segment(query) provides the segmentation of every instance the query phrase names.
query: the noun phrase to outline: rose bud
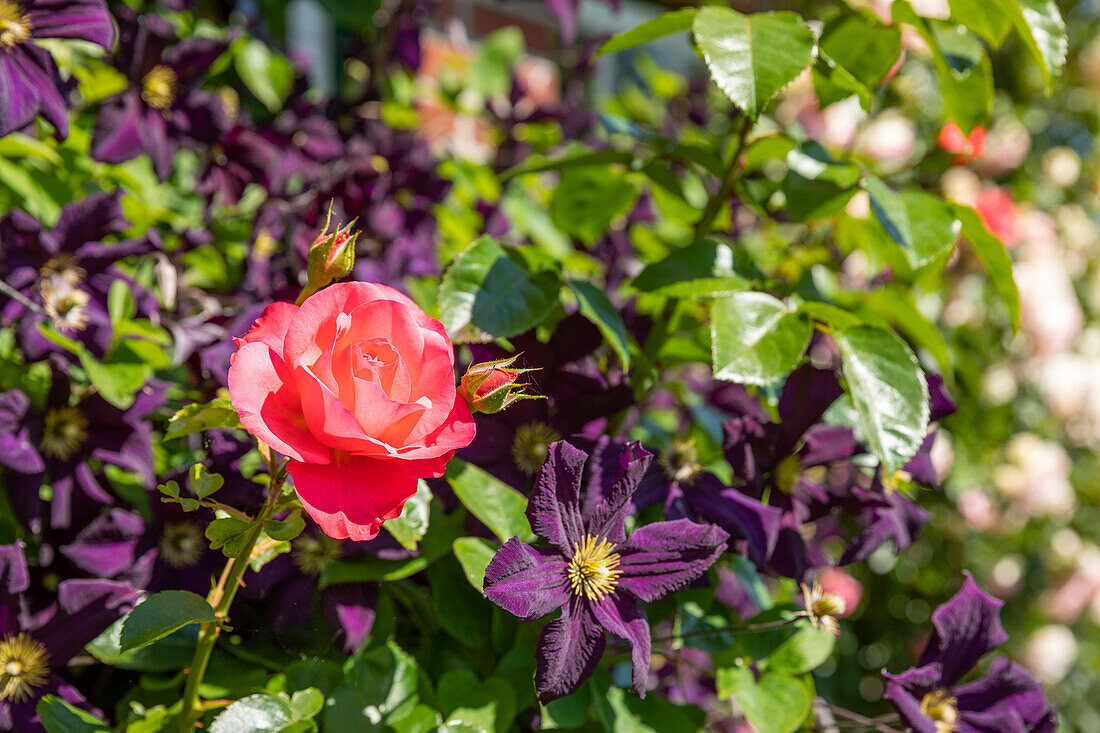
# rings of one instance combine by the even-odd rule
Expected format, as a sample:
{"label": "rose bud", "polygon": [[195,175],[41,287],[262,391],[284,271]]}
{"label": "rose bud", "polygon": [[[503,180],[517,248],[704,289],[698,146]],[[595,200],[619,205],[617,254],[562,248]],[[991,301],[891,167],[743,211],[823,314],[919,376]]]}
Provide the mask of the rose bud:
{"label": "rose bud", "polygon": [[520,374],[538,370],[530,368],[519,368],[512,366],[520,355],[516,355],[510,357],[471,365],[461,379],[458,391],[472,410],[487,414],[499,412],[518,400],[527,399],[538,399],[543,396],[524,393],[522,390],[529,385],[525,383],[516,384]]}
{"label": "rose bud", "polygon": [[952,121],[944,125],[941,129],[938,136],[938,144],[945,152],[956,154],[955,163],[960,164],[974,158],[981,158],[984,153],[986,130],[980,126],[975,127],[969,135],[964,134],[958,124]]}
{"label": "rose bud", "polygon": [[330,234],[328,233],[332,212],[330,207],[324,227],[310,246],[308,252],[307,283],[298,299],[299,304],[308,297],[333,281],[346,276],[353,268],[355,253],[355,244],[360,232],[351,230],[358,220],[354,220]]}

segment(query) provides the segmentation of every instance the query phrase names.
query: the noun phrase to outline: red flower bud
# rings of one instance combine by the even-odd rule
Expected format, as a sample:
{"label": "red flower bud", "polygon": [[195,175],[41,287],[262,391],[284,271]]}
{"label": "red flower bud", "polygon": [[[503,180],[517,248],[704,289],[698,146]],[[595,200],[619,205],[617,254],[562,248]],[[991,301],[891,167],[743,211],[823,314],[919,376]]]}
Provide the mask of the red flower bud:
{"label": "red flower bud", "polygon": [[986,135],[986,130],[982,127],[978,126],[973,129],[969,135],[964,134],[958,124],[952,121],[947,123],[941,128],[938,138],[939,146],[947,152],[956,154],[955,163],[960,164],[972,159],[981,158],[984,153],[984,147]]}
{"label": "red flower bud", "polygon": [[518,368],[513,366],[519,354],[504,359],[472,364],[460,380],[459,392],[473,411],[489,414],[501,411],[516,401],[523,399],[538,399],[543,396],[524,393],[523,389],[530,385],[516,382],[523,373],[537,370],[529,368]]}

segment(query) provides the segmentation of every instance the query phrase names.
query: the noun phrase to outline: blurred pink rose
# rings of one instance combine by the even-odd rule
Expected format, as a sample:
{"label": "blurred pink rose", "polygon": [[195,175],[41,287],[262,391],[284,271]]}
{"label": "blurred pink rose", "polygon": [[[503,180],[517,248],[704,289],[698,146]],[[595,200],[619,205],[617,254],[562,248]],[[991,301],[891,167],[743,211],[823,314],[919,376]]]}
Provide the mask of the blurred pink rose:
{"label": "blurred pink rose", "polygon": [[845,612],[837,616],[843,618],[849,616],[859,607],[863,594],[863,587],[861,583],[850,575],[847,571],[837,567],[829,567],[820,572],[819,579],[824,592],[836,595],[843,599],[845,603]]}

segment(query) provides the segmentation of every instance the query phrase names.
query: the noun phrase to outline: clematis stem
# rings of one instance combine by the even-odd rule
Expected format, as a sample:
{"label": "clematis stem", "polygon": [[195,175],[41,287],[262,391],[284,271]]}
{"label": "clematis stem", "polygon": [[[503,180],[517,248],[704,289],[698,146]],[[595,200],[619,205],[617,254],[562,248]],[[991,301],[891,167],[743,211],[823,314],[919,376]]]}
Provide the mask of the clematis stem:
{"label": "clematis stem", "polygon": [[200,715],[203,709],[199,704],[199,689],[222,628],[228,621],[228,613],[244,575],[250,564],[250,558],[262,532],[263,523],[273,513],[286,473],[275,465],[276,461],[272,458],[268,463],[269,474],[272,478],[263,508],[258,515],[243,547],[238,555],[228,560],[217,584],[207,598],[214,611],[216,620],[205,624],[201,627],[195,653],[187,672],[181,709],[178,721],[180,733],[193,730],[197,711]]}

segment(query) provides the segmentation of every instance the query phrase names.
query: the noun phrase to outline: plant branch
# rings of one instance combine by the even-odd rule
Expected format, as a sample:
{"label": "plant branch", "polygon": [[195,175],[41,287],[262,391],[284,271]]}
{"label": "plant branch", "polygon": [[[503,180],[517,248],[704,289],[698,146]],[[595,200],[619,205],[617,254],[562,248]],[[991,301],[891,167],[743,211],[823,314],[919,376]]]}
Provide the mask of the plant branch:
{"label": "plant branch", "polygon": [[668,641],[675,641],[685,639],[718,635],[728,633],[760,633],[774,630],[790,626],[798,622],[803,617],[795,616],[790,618],[764,623],[735,626],[708,628],[681,634],[675,634],[653,638],[651,642],[656,643]]}

